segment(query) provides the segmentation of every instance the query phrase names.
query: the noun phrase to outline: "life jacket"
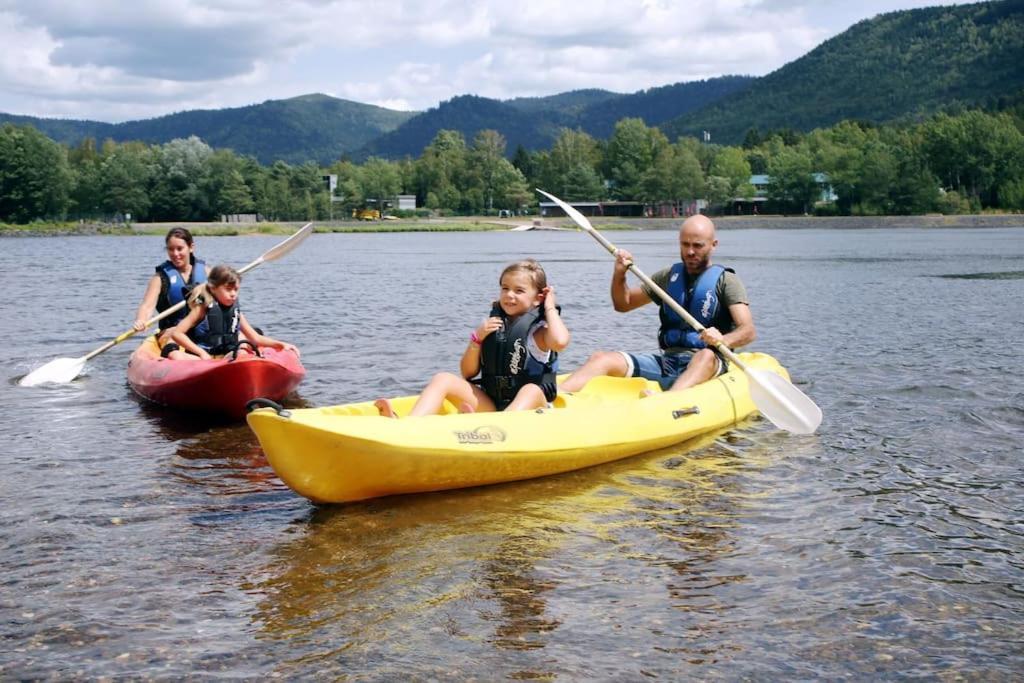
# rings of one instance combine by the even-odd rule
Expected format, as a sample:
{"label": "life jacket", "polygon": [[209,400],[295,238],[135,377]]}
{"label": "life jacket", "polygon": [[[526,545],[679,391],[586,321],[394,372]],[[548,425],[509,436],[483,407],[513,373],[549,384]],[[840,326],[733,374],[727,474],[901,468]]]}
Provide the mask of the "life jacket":
{"label": "life jacket", "polygon": [[[691,279],[683,263],[676,263],[671,267],[666,290],[670,297],[676,301],[705,327],[715,327],[724,334],[734,329],[735,324],[727,308],[721,306],[717,292],[717,286],[726,271],[735,272],[720,265],[712,265],[699,275],[690,288]],[[699,332],[694,329],[666,303],[662,301],[659,312],[661,323],[658,339],[661,348],[703,349],[708,347],[700,338]]]}
{"label": "life jacket", "polygon": [[207,308],[205,320],[189,332],[189,337],[198,345],[212,355],[221,355],[230,352],[236,348],[238,344],[240,321],[240,311],[237,302],[229,306],[224,306],[215,300]]}
{"label": "life jacket", "polygon": [[[154,269],[161,276],[162,284],[161,290],[156,306],[158,312],[162,312],[180,302],[185,301],[191,290],[194,286],[207,281],[205,262],[191,254],[192,271],[190,281],[185,283],[180,273],[168,259]],[[183,307],[181,310],[159,321],[159,328],[161,331],[177,325],[188,314],[188,307]]]}
{"label": "life jacket", "polygon": [[535,331],[535,324],[544,317],[543,308],[538,306],[519,316],[515,321],[510,323],[509,318],[499,305],[494,304],[490,316],[502,318],[503,327],[487,336],[481,344],[481,376],[478,383],[501,411],[514,399],[520,388],[528,384],[536,384],[541,387],[548,401],[553,400],[556,394],[557,353],[551,352],[547,363],[538,362],[529,352],[527,346],[529,335]]}

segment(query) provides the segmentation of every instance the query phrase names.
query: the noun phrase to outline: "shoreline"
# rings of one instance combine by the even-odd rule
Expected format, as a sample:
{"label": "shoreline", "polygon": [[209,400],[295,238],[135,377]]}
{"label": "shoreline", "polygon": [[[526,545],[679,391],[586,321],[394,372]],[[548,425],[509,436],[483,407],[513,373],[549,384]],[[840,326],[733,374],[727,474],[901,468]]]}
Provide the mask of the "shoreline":
{"label": "shoreline", "polygon": [[[730,230],[769,229],[826,229],[830,230],[914,228],[921,229],[1024,228],[1024,214],[984,214],[944,215],[934,214],[915,216],[787,216],[777,215],[712,217],[719,229]],[[225,236],[290,234],[304,225],[306,221],[248,223],[193,222],[176,222],[117,224],[89,222],[17,226],[0,224],[0,237],[83,236],[108,235],[163,235],[172,227],[186,227],[197,236]],[[483,217],[456,217],[436,219],[405,219],[367,222],[349,221],[332,221],[314,222],[314,231],[320,233],[505,231],[515,229],[577,229],[568,217],[547,217],[542,219],[526,216],[507,219]],[[596,228],[607,230],[668,230],[678,226],[682,218],[643,218],[589,217]]]}

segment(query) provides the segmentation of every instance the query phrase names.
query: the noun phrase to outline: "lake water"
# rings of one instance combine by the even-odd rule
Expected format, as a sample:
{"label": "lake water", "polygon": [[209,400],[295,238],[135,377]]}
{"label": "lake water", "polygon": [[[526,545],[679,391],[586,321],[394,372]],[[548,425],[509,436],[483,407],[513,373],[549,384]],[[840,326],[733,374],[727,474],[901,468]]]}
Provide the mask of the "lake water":
{"label": "lake water", "polygon": [[[1021,379],[1024,284],[1024,229],[970,230],[723,230],[716,261],[735,267],[747,285],[760,335],[753,348],[774,354],[826,414],[818,434],[794,437],[757,418],[699,442],[557,477],[491,487],[317,508],[278,482],[248,428],[173,415],[135,399],[124,378],[133,339],[90,361],[86,373],[70,385],[23,388],[15,380],[54,356],[81,356],[128,328],[152,265],[162,259],[162,239],[153,237],[15,238],[0,241],[3,451],[0,485],[0,678],[311,677],[374,680],[404,678],[613,680],[878,678],[1017,679],[1024,667],[1024,383]],[[562,367],[576,367],[596,348],[650,349],[658,320],[653,307],[616,315],[607,300],[611,258],[585,234],[570,232],[506,233],[314,235],[295,252],[246,276],[241,298],[250,321],[300,346],[309,375],[292,403],[319,406],[417,391],[433,371],[456,368],[469,331],[487,312],[503,264],[531,255],[544,262],[574,337]],[[674,231],[608,232],[650,274],[674,259]],[[249,263],[282,237],[200,238],[199,253],[209,262]]]}

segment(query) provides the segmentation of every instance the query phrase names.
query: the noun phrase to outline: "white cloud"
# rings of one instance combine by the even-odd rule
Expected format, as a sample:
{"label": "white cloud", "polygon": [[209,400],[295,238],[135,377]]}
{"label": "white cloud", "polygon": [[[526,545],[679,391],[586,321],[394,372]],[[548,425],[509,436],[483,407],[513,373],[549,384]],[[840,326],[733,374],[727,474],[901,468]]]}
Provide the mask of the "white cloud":
{"label": "white cloud", "polygon": [[570,89],[599,87],[621,92],[728,74],[762,75],[782,66],[858,20],[884,11],[930,4],[921,0],[847,2],[798,0],[590,0],[553,3],[548,0],[304,0],[137,0],[130,4],[115,0],[69,3],[64,0],[4,0],[0,10],[0,111],[33,115],[118,120],[147,117],[187,109],[233,106],[323,91],[357,101],[424,109],[464,92],[496,97],[552,94]]}

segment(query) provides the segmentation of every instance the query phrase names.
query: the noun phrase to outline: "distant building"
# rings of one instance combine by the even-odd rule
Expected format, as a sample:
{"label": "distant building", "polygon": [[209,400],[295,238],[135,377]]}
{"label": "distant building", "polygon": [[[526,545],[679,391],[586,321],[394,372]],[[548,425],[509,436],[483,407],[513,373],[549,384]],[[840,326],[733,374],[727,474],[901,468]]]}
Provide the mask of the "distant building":
{"label": "distant building", "polygon": [[[735,212],[741,214],[760,213],[762,205],[768,201],[768,186],[770,182],[770,176],[766,174],[755,174],[750,176],[749,184],[754,187],[754,194],[752,198],[742,197],[735,197],[733,201]],[[819,187],[819,196],[815,203],[829,203],[834,202],[839,198],[830,183],[828,175],[824,173],[819,172],[812,175]]]}
{"label": "distant building", "polygon": [[416,195],[397,195],[397,210],[414,210],[417,208],[416,203]]}
{"label": "distant building", "polygon": [[[568,204],[585,216],[604,216],[641,217],[645,215],[645,206],[642,202],[628,201],[608,201],[604,202],[594,201],[569,201]],[[541,201],[539,205],[540,215],[544,217],[561,217],[566,215],[564,211],[553,202]]]}
{"label": "distant building", "polygon": [[259,213],[252,213],[250,214],[231,214],[221,215],[221,222],[226,223],[255,223],[260,222],[264,219]]}

